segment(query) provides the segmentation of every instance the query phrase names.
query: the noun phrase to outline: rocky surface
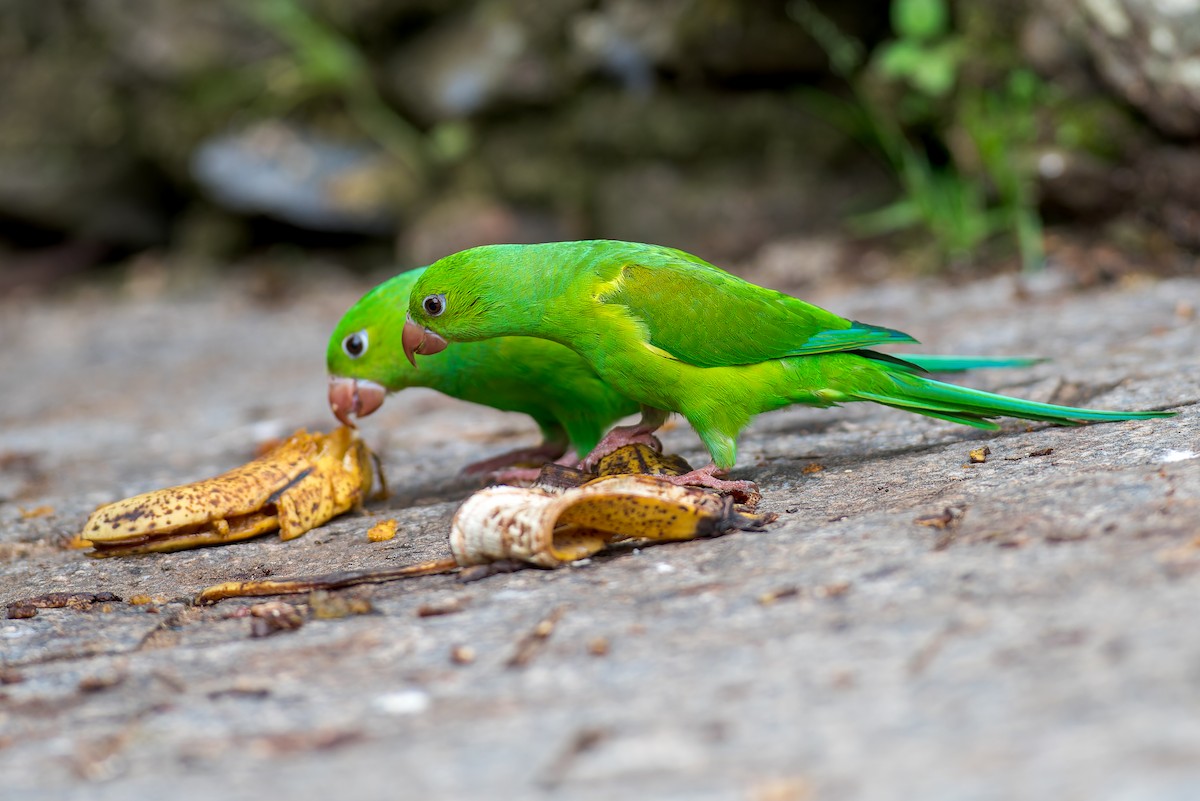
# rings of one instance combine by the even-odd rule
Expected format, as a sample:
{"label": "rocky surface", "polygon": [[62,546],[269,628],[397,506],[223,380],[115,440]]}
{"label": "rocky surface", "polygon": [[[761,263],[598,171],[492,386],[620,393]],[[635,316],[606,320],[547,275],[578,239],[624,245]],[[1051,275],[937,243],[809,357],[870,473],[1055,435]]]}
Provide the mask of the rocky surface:
{"label": "rocky surface", "polygon": [[[828,154],[846,149],[844,138],[795,96],[802,79],[822,74],[827,58],[780,5],[759,6],[679,0],[657,3],[507,0],[469,3],[305,0],[223,0],[198,5],[187,0],[139,0],[127,3],[15,0],[0,7],[0,66],[14,77],[0,85],[0,247],[39,248],[65,240],[92,243],[97,252],[77,255],[78,269],[150,248],[168,247],[221,261],[243,252],[281,223],[301,231],[411,242],[437,235],[421,224],[427,208],[473,196],[514,219],[531,215],[584,234],[629,228],[629,206],[650,213],[662,194],[629,193],[630,174],[654,167],[678,190],[696,194],[706,217],[690,229],[700,235],[712,227],[730,180],[698,181],[689,173],[698,160],[739,178],[733,191],[752,197],[753,226],[777,233],[844,213],[846,202],[790,206],[777,184],[800,186],[841,170]],[[846,3],[837,18],[852,32],[872,32],[879,24]],[[747,255],[745,237],[710,242],[727,258]],[[873,172],[865,193],[887,186]],[[523,239],[520,219],[505,227]]]}
{"label": "rocky surface", "polygon": [[[1194,799],[1200,787],[1200,641],[1193,634],[1200,589],[1197,322],[1200,282],[1190,278],[1078,291],[1051,275],[1019,290],[1008,277],[951,288],[920,281],[806,295],[849,316],[909,330],[932,352],[1047,355],[1053,362],[968,377],[971,384],[1029,397],[1106,407],[1179,409],[1178,418],[1065,429],[1011,422],[992,434],[866,405],[837,410],[793,409],[761,417],[745,435],[737,476],[757,480],[779,521],[761,533],[613,553],[569,569],[502,574],[466,586],[445,575],[355,590],[375,613],[306,621],[299,629],[253,638],[248,600],[195,609],[189,596],[214,581],[404,564],[445,554],[449,517],[474,486],[456,475],[462,464],[537,439],[531,422],[413,390],[392,398],[363,428],[383,457],[395,495],[286,544],[271,536],[236,545],[140,558],[93,560],[64,546],[97,503],[214,474],[250,458],[258,442],[301,426],[328,428],[322,357],[326,332],[365,285],[320,279],[268,307],[238,287],[141,297],[110,289],[81,289],[48,303],[5,303],[0,318],[0,603],[53,591],[113,592],[125,600],[0,621],[0,775],[11,798],[355,798],[982,799]],[[682,424],[665,433],[667,447],[702,462],[698,439]],[[369,543],[366,528],[388,517],[400,522],[396,540]],[[548,638],[529,640],[545,619],[557,620]],[[970,464],[969,452],[988,446],[987,462]]]}
{"label": "rocky surface", "polygon": [[1200,4],[1167,0],[1083,0],[1074,4],[1076,14],[1087,20],[1086,41],[1100,73],[1128,102],[1145,114],[1164,132],[1173,136],[1194,137],[1200,133],[1200,78],[1196,76],[1197,48],[1200,43]]}

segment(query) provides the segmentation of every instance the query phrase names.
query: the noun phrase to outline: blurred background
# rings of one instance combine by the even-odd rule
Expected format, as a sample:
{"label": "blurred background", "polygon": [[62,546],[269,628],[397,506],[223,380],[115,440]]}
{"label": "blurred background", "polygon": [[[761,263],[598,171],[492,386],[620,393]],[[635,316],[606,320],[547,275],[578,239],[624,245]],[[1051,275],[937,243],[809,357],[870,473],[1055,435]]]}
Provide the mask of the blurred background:
{"label": "blurred background", "polygon": [[179,287],[244,270],[263,277],[262,292],[284,291],[295,270],[315,263],[356,272],[417,266],[473,244],[606,237],[670,244],[785,288],[828,279],[871,280],[898,270],[955,276],[1056,267],[1087,284],[1138,272],[1193,272],[1200,241],[1200,3],[1189,0],[788,0],[208,0],[5,0],[0,12],[0,291],[8,296],[58,290],[83,276]]}

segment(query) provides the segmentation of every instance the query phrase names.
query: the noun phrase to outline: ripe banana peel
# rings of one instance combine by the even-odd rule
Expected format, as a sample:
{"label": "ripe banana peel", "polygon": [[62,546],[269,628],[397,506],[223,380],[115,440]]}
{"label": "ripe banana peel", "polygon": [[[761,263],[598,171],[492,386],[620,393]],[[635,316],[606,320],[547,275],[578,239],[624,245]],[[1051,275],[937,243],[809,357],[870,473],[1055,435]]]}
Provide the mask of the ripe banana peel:
{"label": "ripe banana peel", "polygon": [[[633,541],[676,541],[723,534],[733,530],[759,530],[777,517],[773,514],[757,514],[736,506],[731,498],[698,488],[676,486],[649,475],[623,474],[594,478],[580,486],[560,488],[498,486],[479,491],[466,500],[452,519],[450,538],[451,557],[413,565],[289,579],[229,582],[204,589],[194,601],[198,604],[214,603],[227,598],[301,593],[459,571],[466,568],[514,560],[549,569],[588,557],[615,543]],[[656,465],[656,457],[643,452],[633,462],[647,458]]]}
{"label": "ripe banana peel", "polygon": [[150,492],[102,506],[92,514],[73,544],[79,547],[93,547],[92,556],[108,556],[171,551],[242,540],[278,529],[282,540],[292,539],[363,503],[375,480],[371,452],[352,429],[341,427],[328,434],[299,431],[267,453],[215,478]]}
{"label": "ripe banana peel", "polygon": [[492,487],[473,494],[460,508],[451,523],[450,548],[460,566],[480,565],[510,558],[547,568],[586,558],[614,543],[631,540],[662,541],[685,540],[722,534],[735,529],[758,530],[774,517],[736,510],[732,499],[699,488],[676,486],[647,475],[617,475],[598,478],[580,487],[559,492],[536,488]]}

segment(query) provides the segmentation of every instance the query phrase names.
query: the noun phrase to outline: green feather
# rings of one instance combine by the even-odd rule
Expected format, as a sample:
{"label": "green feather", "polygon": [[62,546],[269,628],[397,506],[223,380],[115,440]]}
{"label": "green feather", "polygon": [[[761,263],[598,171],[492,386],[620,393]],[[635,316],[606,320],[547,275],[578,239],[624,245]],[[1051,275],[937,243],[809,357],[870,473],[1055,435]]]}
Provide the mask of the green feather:
{"label": "green feather", "polygon": [[[748,283],[689,254],[671,248],[616,241],[597,240],[529,245],[494,245],[467,250],[436,262],[420,277],[410,296],[409,311],[415,321],[451,341],[477,341],[499,336],[533,336],[561,343],[578,353],[611,388],[649,408],[682,413],[694,427],[720,469],[730,469],[736,460],[736,437],[754,415],[796,403],[822,407],[867,400],[976,427],[996,428],[989,418],[1004,415],[1069,425],[1089,420],[1143,419],[1170,416],[1169,412],[1098,411],[1036,403],[949,385],[919,375],[925,369],[964,369],[971,366],[1002,366],[993,361],[958,357],[938,363],[936,358],[892,356],[862,349],[870,346],[915,341],[906,334],[849,320],[795,298]],[[435,318],[424,311],[423,300],[431,295],[443,295],[442,312]]]}
{"label": "green feather", "polygon": [[[897,331],[848,321],[820,308],[778,292],[761,288],[755,293],[740,291],[745,281],[680,252],[664,248],[648,250],[641,248],[620,259],[620,270],[614,271],[612,290],[599,295],[602,302],[621,306],[645,326],[650,343],[680,360],[701,367],[744,365],[790,356],[845,350],[889,343],[916,342],[912,337]],[[705,326],[678,326],[671,322],[682,317],[699,320],[707,318]],[[686,293],[678,292],[680,284],[689,287]]]}
{"label": "green feather", "polygon": [[978,369],[997,368],[1014,368],[1030,366],[1049,361],[1045,358],[1033,357],[978,357],[898,353],[893,355],[905,361],[916,365],[926,372],[961,372]]}
{"label": "green feather", "polygon": [[919,413],[940,416],[949,413],[957,414],[956,421],[981,428],[992,429],[999,428],[985,418],[1004,416],[1048,422],[1069,426],[1091,421],[1113,421],[1162,417],[1162,412],[1130,412],[1095,410],[1050,404],[1014,398],[937,381],[919,376],[891,375],[896,390],[887,394],[865,391],[853,392],[854,399],[867,400]]}
{"label": "green feather", "polygon": [[[406,360],[400,343],[410,291],[423,272],[423,268],[402,273],[374,288],[347,311],[332,333],[326,354],[329,375],[373,381],[394,392],[411,387],[426,387],[460,399],[502,410],[527,414],[537,422],[547,442],[569,443],[580,454],[590,451],[614,421],[637,412],[638,404],[624,397],[602,381],[580,356],[563,346],[541,339],[510,337],[451,345],[438,354],[422,358],[417,370]],[[350,333],[367,331],[368,350],[354,360],[343,351],[342,342]]]}

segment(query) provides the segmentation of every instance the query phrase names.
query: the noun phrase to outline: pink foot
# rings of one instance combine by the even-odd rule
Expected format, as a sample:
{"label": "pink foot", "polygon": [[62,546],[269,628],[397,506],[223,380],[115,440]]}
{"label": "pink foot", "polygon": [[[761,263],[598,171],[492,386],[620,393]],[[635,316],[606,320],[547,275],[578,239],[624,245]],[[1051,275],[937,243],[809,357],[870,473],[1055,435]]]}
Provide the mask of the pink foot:
{"label": "pink foot", "polygon": [[727,471],[717,468],[715,464],[710,464],[704,467],[679,476],[658,476],[659,479],[680,486],[699,486],[713,489],[722,493],[732,495],[738,501],[742,503],[755,504],[761,499],[761,494],[757,486],[754,482],[743,480],[726,480],[718,476],[727,474]]}
{"label": "pink foot", "polygon": [[567,446],[560,442],[544,442],[535,447],[513,450],[488,459],[472,463],[463,468],[462,473],[470,475],[475,474],[489,474],[524,463],[540,464],[554,460],[564,455]]}
{"label": "pink foot", "polygon": [[486,478],[488,484],[523,485],[533,484],[541,473],[541,468],[524,467],[511,467],[489,473]]}
{"label": "pink foot", "polygon": [[662,448],[660,441],[652,433],[657,428],[648,428],[640,424],[628,426],[618,426],[609,431],[596,446],[583,460],[578,466],[582,469],[589,472],[594,471],[599,461],[606,456],[622,447],[634,444],[645,444],[661,454]]}
{"label": "pink foot", "polygon": [[[538,467],[512,467],[494,471],[487,477],[491,483],[502,484],[533,484],[541,474],[542,466]],[[579,461],[578,456],[574,449],[570,449],[552,463],[570,467],[577,465]]]}

